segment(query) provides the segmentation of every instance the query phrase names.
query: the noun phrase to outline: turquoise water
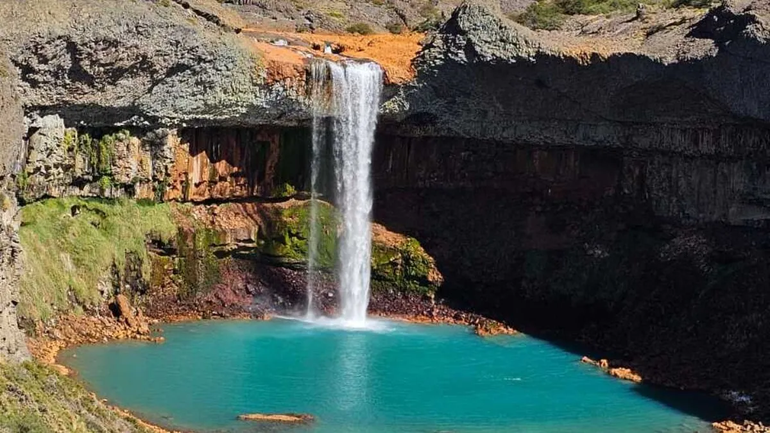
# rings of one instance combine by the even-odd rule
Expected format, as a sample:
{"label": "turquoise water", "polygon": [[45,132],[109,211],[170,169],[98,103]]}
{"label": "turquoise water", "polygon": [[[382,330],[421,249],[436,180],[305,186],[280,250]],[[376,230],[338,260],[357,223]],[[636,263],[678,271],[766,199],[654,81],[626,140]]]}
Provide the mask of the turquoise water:
{"label": "turquoise water", "polygon": [[[132,342],[82,347],[63,353],[61,361],[73,368],[99,395],[158,424],[203,432],[421,432],[535,432],[679,432],[710,431],[706,421],[696,415],[719,418],[718,409],[700,396],[656,389],[619,381],[579,361],[579,356],[537,339],[525,336],[478,338],[466,327],[406,324],[385,322],[379,331],[353,331],[318,327],[297,321],[274,320],[266,322],[250,321],[197,322],[164,326],[165,344]],[[237,414],[252,413],[310,413],[318,419],[313,425],[300,427],[258,424],[236,420]]]}

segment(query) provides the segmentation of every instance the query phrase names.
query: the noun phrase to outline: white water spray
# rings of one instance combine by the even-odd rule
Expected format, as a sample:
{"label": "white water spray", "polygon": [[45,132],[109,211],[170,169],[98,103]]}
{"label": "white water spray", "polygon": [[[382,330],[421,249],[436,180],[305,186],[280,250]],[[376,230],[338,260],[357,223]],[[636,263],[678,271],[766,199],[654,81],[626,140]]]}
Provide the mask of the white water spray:
{"label": "white water spray", "polygon": [[312,90],[311,97],[313,102],[312,113],[313,118],[312,129],[311,191],[309,218],[308,262],[307,279],[307,300],[306,319],[312,319],[317,316],[313,304],[313,297],[318,281],[318,248],[320,236],[320,231],[318,213],[318,196],[321,159],[321,152],[324,146],[326,131],[323,115],[324,110],[321,102],[324,97],[324,86],[320,85],[325,79],[327,68],[325,62],[313,62],[311,66]]}
{"label": "white water spray", "polygon": [[351,325],[361,325],[365,322],[369,298],[371,246],[371,229],[370,225],[372,204],[371,157],[382,88],[382,70],[374,63],[351,63],[340,64],[323,62],[314,64],[312,71],[314,83],[313,159],[311,178],[312,197],[311,206],[311,225],[309,247],[309,266],[308,301],[312,301],[312,292],[317,280],[317,253],[319,236],[317,199],[321,152],[325,145],[326,130],[322,113],[326,91],[330,90],[331,139],[334,169],[335,203],[341,215],[342,233],[339,241],[337,265],[340,288],[340,320]]}

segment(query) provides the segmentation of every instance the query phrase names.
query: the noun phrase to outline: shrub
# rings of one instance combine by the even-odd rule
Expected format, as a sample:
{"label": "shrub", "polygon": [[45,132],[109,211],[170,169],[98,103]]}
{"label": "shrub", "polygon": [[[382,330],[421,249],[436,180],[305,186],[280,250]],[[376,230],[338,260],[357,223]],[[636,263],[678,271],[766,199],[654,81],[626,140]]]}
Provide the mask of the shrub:
{"label": "shrub", "polygon": [[374,33],[374,32],[370,25],[366,23],[357,23],[346,27],[346,31],[350,33],[356,33],[362,35],[370,35]]}
{"label": "shrub", "polygon": [[297,190],[290,183],[284,183],[273,189],[272,197],[277,198],[289,198],[294,196],[297,194]]}
{"label": "shrub", "polygon": [[342,20],[345,19],[345,15],[342,12],[334,10],[332,10],[327,12],[327,16],[338,20]]}
{"label": "shrub", "polygon": [[[530,4],[523,13],[509,15],[509,18],[532,29],[553,30],[559,29],[568,15],[600,15],[618,11],[629,12],[634,10],[638,5],[638,0],[538,0],[537,2]],[[702,2],[710,0],[672,0],[687,2]]]}
{"label": "shrub", "polygon": [[565,16],[559,7],[553,3],[539,1],[529,5],[523,13],[511,16],[511,19],[525,26],[533,29],[552,30],[558,29],[564,21]]}
{"label": "shrub", "polygon": [[434,6],[429,0],[421,7],[418,12],[423,18],[430,19],[434,19],[439,18],[441,14],[439,9]]}
{"label": "shrub", "polygon": [[74,129],[66,129],[65,132],[62,143],[62,147],[64,148],[65,152],[68,152],[76,147],[77,143],[77,131]]}
{"label": "shrub", "polygon": [[27,170],[24,170],[17,174],[16,179],[16,184],[19,191],[23,193],[26,189],[29,183],[29,174],[25,171]]}
{"label": "shrub", "polygon": [[634,0],[554,0],[555,5],[566,15],[594,15],[605,14],[616,11],[631,11],[635,9],[639,2]]}
{"label": "shrub", "polygon": [[111,189],[113,184],[110,176],[103,176],[99,179],[98,184],[100,190],[100,194],[105,197],[107,194]]}
{"label": "shrub", "polygon": [[395,34],[399,34],[403,33],[404,27],[404,25],[400,22],[394,21],[387,23],[386,28],[390,33]]}
{"label": "shrub", "polygon": [[706,8],[710,7],[714,2],[711,0],[674,0],[670,3],[670,7],[685,7],[702,8]]}

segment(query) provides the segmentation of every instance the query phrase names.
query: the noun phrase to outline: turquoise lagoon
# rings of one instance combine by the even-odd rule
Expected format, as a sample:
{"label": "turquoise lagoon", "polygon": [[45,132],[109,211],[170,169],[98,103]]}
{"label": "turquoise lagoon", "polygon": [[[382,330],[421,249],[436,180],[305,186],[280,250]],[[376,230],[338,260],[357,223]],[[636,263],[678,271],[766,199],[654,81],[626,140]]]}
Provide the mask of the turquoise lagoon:
{"label": "turquoise lagoon", "polygon": [[[664,390],[620,381],[578,361],[580,356],[530,336],[476,337],[467,327],[378,322],[375,330],[352,330],[320,326],[299,321],[277,319],[270,321],[213,321],[165,325],[165,344],[131,342],[80,347],[63,353],[60,360],[77,371],[82,379],[101,396],[160,425],[202,432],[313,432],[322,433],[371,432],[446,433],[567,432],[709,432],[709,423],[722,415],[719,405],[701,396]],[[309,426],[291,426],[237,421],[239,413],[312,413],[318,420]]]}

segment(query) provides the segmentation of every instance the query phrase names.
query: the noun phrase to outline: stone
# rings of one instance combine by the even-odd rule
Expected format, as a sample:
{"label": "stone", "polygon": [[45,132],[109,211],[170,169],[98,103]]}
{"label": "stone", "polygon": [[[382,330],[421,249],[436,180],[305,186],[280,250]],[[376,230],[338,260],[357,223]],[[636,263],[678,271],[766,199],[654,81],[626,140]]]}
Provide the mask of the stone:
{"label": "stone", "polygon": [[610,368],[607,373],[612,376],[620,379],[638,383],[642,383],[642,377],[628,368]]}
{"label": "stone", "polygon": [[261,414],[256,413],[252,414],[245,414],[237,416],[239,420],[250,421],[272,422],[279,423],[304,424],[309,423],[315,420],[314,416],[307,414],[296,414],[292,413],[284,414]]}

